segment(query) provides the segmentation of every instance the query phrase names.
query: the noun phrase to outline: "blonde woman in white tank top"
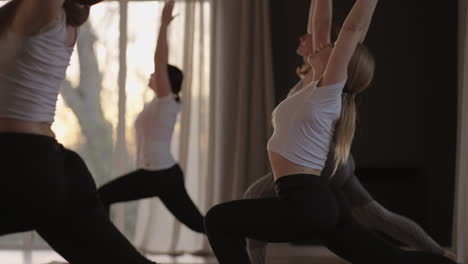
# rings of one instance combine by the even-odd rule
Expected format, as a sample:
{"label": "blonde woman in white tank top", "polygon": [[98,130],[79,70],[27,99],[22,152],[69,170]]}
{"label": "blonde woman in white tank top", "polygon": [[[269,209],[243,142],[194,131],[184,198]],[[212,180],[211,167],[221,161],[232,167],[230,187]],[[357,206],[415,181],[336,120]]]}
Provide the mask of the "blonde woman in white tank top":
{"label": "blonde woman in white tank top", "polygon": [[99,188],[99,194],[108,211],[111,204],[136,200],[153,197],[159,198],[171,213],[180,221],[195,232],[204,233],[204,218],[188,194],[184,184],[184,176],[183,172],[171,154],[171,141],[174,128],[180,108],[180,100],[178,94],[181,88],[183,76],[182,72],[177,68],[168,64],[168,54],[169,50],[167,38],[168,27],[173,18],[172,13],[174,0],[166,2],[161,18],[161,23],[154,61],[155,70],[150,79],[149,87],[155,94],[155,98],[147,104],[139,115],[135,123],[137,150],[137,170],[117,178]]}
{"label": "blonde woman in white tank top", "polygon": [[368,87],[373,77],[374,63],[372,57],[361,43],[366,35],[372,16],[377,4],[377,0],[357,0],[347,17],[336,42],[332,44],[330,38],[332,7],[332,0],[313,0],[308,33],[302,37],[298,52],[304,59],[306,65],[299,70],[303,78],[282,103],[273,112],[274,133],[268,144],[268,151],[275,181],[276,197],[232,201],[218,205],[209,210],[205,218],[205,225],[210,244],[220,264],[252,263],[245,248],[245,238],[266,242],[304,242],[318,237],[330,250],[352,263],[370,264],[379,263],[391,264],[414,263],[454,263],[441,256],[419,252],[405,252],[376,238],[368,231],[355,223],[350,215],[350,211],[341,193],[331,190],[330,185],[320,177],[326,161],[332,139],[336,138],[336,147],[331,162],[331,178],[338,167],[347,161],[354,130],[355,114],[354,97]]}
{"label": "blonde woman in white tank top", "polygon": [[[318,237],[333,251],[353,263],[454,263],[442,257],[423,253],[403,252],[381,243],[368,243],[375,240],[372,235],[353,223],[343,197],[338,193],[332,192],[329,185],[321,181],[320,176],[326,160],[332,138],[336,138],[336,147],[333,170],[348,160],[350,145],[353,137],[355,116],[354,97],[368,87],[373,75],[373,59],[361,44],[367,32],[372,16],[377,4],[377,0],[357,0],[353,8],[347,17],[335,44],[331,44],[330,37],[332,0],[315,0],[312,18],[309,28],[309,33],[303,37],[301,46],[298,51],[308,66],[302,70],[303,78],[290,95],[274,110],[273,117],[274,133],[268,144],[268,151],[275,181],[276,197],[239,200],[220,204],[209,210],[205,218],[205,225],[210,244],[220,264],[251,263],[245,248],[245,238],[268,242],[301,242],[308,239]],[[367,244],[367,249],[360,249],[360,242]]]}
{"label": "blonde woman in white tank top", "polygon": [[[247,238],[268,242],[289,242],[308,239],[318,236],[325,240],[335,238],[334,233],[341,218],[341,204],[328,185],[321,183],[320,175],[325,163],[331,142],[335,132],[338,139],[337,164],[345,161],[349,152],[348,144],[350,131],[355,127],[347,125],[350,108],[346,105],[347,96],[343,96],[343,91],[351,96],[366,89],[372,78],[373,68],[372,60],[368,56],[364,56],[360,44],[365,36],[378,1],[374,0],[357,0],[353,8],[346,19],[336,43],[332,45],[330,37],[332,0],[316,0],[313,17],[307,37],[309,45],[302,55],[310,68],[304,75],[295,92],[278,105],[273,114],[274,132],[267,147],[276,187],[277,197],[262,199],[250,199],[233,201],[217,205],[210,209],[205,217],[205,227],[210,244],[220,264],[235,263],[251,263],[243,241]],[[339,129],[344,120],[345,129]],[[334,127],[338,124],[336,132]]]}
{"label": "blonde woman in white tank top", "polygon": [[0,160],[1,167],[0,180],[0,210],[3,214],[0,218],[0,235],[35,230],[47,241],[49,245],[71,264],[100,264],[104,263],[131,264],[148,264],[153,263],[141,255],[115,227],[109,220],[103,206],[98,198],[95,183],[83,160],[76,153],[65,148],[56,141],[51,126],[54,120],[55,107],[61,83],[64,79],[76,39],[79,26],[86,22],[91,5],[100,1],[94,0],[12,0],[0,9],[0,47],[15,50],[10,54],[0,51]]}

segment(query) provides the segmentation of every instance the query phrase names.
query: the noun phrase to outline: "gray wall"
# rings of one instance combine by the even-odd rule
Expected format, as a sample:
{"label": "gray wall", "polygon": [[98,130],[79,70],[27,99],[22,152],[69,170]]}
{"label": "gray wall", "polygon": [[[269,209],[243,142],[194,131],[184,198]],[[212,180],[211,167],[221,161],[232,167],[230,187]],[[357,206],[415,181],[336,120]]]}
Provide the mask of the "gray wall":
{"label": "gray wall", "polygon": [[[366,42],[378,61],[374,85],[359,99],[359,124],[352,151],[360,168],[418,168],[421,172],[421,178],[416,178],[419,182],[409,187],[414,188],[414,195],[423,196],[423,204],[418,207],[420,217],[415,217],[436,239],[444,244],[449,244],[451,234],[456,134],[456,129],[457,53],[457,8],[456,1],[446,1],[442,4],[432,1],[380,1],[374,20]],[[275,83],[277,102],[283,99],[290,87],[298,80],[294,69],[301,64],[301,59],[295,53],[299,36],[305,32],[307,20],[309,0],[272,0],[271,4]],[[401,194],[399,188],[408,190],[404,179],[399,179],[396,175],[394,184],[387,187],[395,190],[393,200],[400,199],[398,203],[403,207],[412,193]],[[336,2],[335,19],[341,22],[354,1]],[[392,204],[394,211],[399,211],[399,206]]]}

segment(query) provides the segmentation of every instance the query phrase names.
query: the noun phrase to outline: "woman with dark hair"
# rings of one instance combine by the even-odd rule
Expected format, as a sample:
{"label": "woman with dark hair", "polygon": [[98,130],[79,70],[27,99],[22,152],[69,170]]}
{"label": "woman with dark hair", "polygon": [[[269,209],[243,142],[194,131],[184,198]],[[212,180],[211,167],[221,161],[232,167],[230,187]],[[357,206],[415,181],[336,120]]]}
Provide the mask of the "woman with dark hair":
{"label": "woman with dark hair", "polygon": [[331,43],[332,0],[316,0],[312,18],[309,25],[309,33],[301,38],[301,45],[298,52],[304,58],[305,66],[298,70],[302,79],[291,91],[288,97],[276,107],[273,113],[273,123],[275,130],[267,146],[275,184],[276,193],[274,197],[238,200],[220,204],[210,209],[205,218],[205,227],[210,244],[220,264],[244,264],[251,263],[245,245],[245,238],[272,243],[297,242],[317,237],[332,251],[352,263],[386,263],[391,264],[428,263],[454,263],[445,257],[421,252],[407,252],[388,245],[357,224],[351,216],[347,202],[342,193],[335,190],[321,177],[333,139],[335,144],[329,168],[331,169],[330,177],[333,178],[338,168],[347,162],[355,129],[356,110],[354,100],[357,95],[368,88],[373,78],[375,64],[372,55],[362,43],[367,33],[378,0],[357,0],[346,19],[336,42]]}
{"label": "woman with dark hair", "polygon": [[[0,218],[0,235],[35,230],[47,241],[50,246],[72,264],[98,264],[105,263],[128,264],[146,264],[153,263],[141,255],[115,227],[109,220],[102,204],[99,199],[94,181],[83,160],[74,152],[65,148],[57,142],[51,127],[54,120],[56,103],[60,87],[63,81],[78,34],[78,29],[88,18],[91,5],[100,1],[56,0],[12,0],[0,9],[0,33],[1,47],[14,48],[15,54],[3,61],[3,56],[9,56],[2,51],[2,64],[0,70],[0,157],[2,170],[0,178],[0,210],[3,214]],[[15,47],[9,42],[13,38],[19,46]]]}
{"label": "woman with dark hair", "polygon": [[172,13],[174,1],[167,1],[162,14],[160,30],[155,55],[155,70],[150,79],[149,84],[150,89],[155,92],[155,98],[145,106],[135,122],[137,147],[137,165],[139,169],[116,179],[99,188],[99,194],[102,201],[108,208],[113,203],[129,201],[158,196],[170,212],[179,220],[195,232],[204,233],[203,217],[189,196],[184,185],[184,176],[183,172],[171,154],[171,143],[173,131],[180,108],[180,100],[178,94],[182,88],[183,73],[177,68],[168,64],[168,54],[167,29],[173,18]]}

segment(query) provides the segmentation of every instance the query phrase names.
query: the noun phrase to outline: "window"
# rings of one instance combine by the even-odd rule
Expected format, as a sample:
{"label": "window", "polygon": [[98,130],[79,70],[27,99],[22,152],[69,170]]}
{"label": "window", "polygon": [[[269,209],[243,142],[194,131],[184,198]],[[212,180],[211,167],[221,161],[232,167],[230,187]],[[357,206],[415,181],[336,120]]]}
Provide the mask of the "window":
{"label": "window", "polygon": [[[59,141],[67,147],[78,152],[82,156],[93,175],[98,186],[116,177],[119,173],[129,171],[135,168],[135,150],[133,122],[145,103],[153,97],[153,93],[147,87],[148,78],[153,69],[153,59],[163,1],[148,1],[128,0],[128,13],[124,12],[125,8],[121,8],[118,1],[107,1],[93,7],[89,23],[82,27],[79,40],[67,72],[67,80],[64,84],[57,105],[56,121],[53,125],[53,129]],[[174,13],[178,15],[171,25],[170,32],[170,63],[183,69],[187,42],[182,33],[187,25],[187,3],[177,2]],[[27,257],[27,250],[48,248],[46,243],[35,233],[9,235],[0,237],[0,249],[26,250],[19,257],[37,263],[44,262],[48,258],[37,254]],[[137,210],[136,201],[120,209],[114,219],[128,238],[132,240],[136,224]],[[209,77],[209,64],[204,68],[199,70],[201,74],[192,74],[192,79]],[[210,1],[197,3],[197,8],[203,8],[209,21]],[[120,32],[120,19],[128,15],[127,32]],[[209,35],[209,30],[203,29],[202,24],[193,26],[196,33],[205,32]],[[177,155],[178,137],[175,133],[173,145],[175,157]],[[126,94],[119,93],[119,80],[124,82]],[[207,48],[195,42],[193,49],[202,49]],[[207,96],[208,87],[198,87],[206,92],[196,93]],[[200,105],[206,98],[201,96],[197,99]],[[125,40],[126,48],[119,46],[121,40]],[[126,51],[126,62],[119,56]],[[192,123],[197,123],[195,115],[191,115]],[[125,160],[127,164],[120,164],[117,160]],[[0,6],[5,4],[5,0],[0,0]],[[176,126],[176,134],[181,126]],[[18,256],[12,253],[13,259]],[[121,71],[123,67],[127,74]],[[198,83],[195,79],[191,83]],[[0,262],[4,262],[0,255]]]}

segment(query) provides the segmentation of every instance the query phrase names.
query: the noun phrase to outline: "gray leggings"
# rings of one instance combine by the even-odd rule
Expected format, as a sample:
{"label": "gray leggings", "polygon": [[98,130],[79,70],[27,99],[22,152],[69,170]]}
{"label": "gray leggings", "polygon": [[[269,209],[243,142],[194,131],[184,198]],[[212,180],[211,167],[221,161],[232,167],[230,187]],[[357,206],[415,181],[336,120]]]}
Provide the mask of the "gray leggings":
{"label": "gray leggings", "polygon": [[[354,174],[342,186],[342,192],[352,208],[352,213],[357,222],[369,229],[375,231],[382,233],[415,249],[443,255],[444,251],[442,247],[435,242],[420,226],[413,221],[405,217],[389,211],[372,198],[365,188],[361,184]],[[245,199],[263,198],[276,196],[274,185],[274,180],[272,174],[268,173],[251,185],[244,194]],[[267,243],[248,239],[247,246],[252,263],[257,264],[264,264],[266,261],[266,249]]]}

